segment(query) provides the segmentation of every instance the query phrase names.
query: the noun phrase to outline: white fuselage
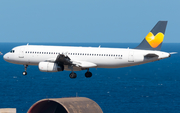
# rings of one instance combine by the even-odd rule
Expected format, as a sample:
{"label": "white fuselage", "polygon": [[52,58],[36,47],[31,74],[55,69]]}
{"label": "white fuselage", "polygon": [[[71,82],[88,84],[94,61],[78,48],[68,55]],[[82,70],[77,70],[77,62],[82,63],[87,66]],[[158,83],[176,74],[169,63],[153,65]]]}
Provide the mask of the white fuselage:
{"label": "white fuselage", "polygon": [[[26,65],[37,65],[41,62],[47,61],[50,62],[54,62],[59,54],[63,54],[68,56],[73,62],[89,62],[95,64],[96,64],[96,66],[92,68],[118,68],[132,66],[146,63],[151,62],[169,57],[170,55],[169,53],[158,51],[145,50],[131,49],[111,48],[90,47],[80,47],[60,46],[46,46],[30,45],[26,45],[24,46],[19,46],[12,49],[13,51],[10,52],[4,55],[4,59],[10,63]],[[148,58],[143,57],[148,54],[154,54],[158,55],[158,57]],[[69,70],[68,66],[65,66],[65,70]],[[91,68],[91,66],[89,67],[86,68]],[[80,70],[82,69],[78,69],[76,70]]]}

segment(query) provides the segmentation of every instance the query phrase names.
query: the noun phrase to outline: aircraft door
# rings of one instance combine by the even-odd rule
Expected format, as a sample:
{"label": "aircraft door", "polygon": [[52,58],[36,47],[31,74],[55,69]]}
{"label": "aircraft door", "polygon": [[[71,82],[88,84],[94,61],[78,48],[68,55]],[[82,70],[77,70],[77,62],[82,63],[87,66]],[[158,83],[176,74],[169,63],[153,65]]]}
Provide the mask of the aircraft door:
{"label": "aircraft door", "polygon": [[133,51],[129,51],[128,62],[134,62],[134,52]]}
{"label": "aircraft door", "polygon": [[24,52],[25,48],[24,47],[20,49],[19,54],[19,58],[24,58]]}

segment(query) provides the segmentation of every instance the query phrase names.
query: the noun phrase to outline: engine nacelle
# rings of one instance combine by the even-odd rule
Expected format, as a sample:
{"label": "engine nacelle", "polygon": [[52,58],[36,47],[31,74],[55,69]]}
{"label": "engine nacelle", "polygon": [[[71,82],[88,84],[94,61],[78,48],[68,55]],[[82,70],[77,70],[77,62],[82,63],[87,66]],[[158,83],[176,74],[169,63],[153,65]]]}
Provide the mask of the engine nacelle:
{"label": "engine nacelle", "polygon": [[54,72],[63,71],[64,70],[64,66],[58,66],[58,64],[57,63],[47,62],[40,62],[38,66],[40,71],[45,72]]}

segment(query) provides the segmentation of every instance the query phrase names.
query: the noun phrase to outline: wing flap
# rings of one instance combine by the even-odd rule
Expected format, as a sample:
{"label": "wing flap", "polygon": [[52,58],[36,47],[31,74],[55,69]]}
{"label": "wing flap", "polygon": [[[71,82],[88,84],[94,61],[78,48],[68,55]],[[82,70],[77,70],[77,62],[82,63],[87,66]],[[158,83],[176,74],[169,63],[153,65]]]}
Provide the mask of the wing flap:
{"label": "wing flap", "polygon": [[74,61],[72,62],[75,66],[85,68],[92,68],[97,66],[97,65],[91,62],[81,61]]}

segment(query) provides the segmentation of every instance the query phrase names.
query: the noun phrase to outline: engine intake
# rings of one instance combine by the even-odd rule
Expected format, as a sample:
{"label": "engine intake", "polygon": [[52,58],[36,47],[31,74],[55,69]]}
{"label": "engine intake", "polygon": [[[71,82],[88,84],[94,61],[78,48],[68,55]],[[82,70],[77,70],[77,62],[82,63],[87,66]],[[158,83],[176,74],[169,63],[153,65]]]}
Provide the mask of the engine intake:
{"label": "engine intake", "polygon": [[54,72],[63,71],[64,70],[64,66],[60,66],[56,63],[48,62],[40,62],[38,66],[40,71],[45,72]]}

